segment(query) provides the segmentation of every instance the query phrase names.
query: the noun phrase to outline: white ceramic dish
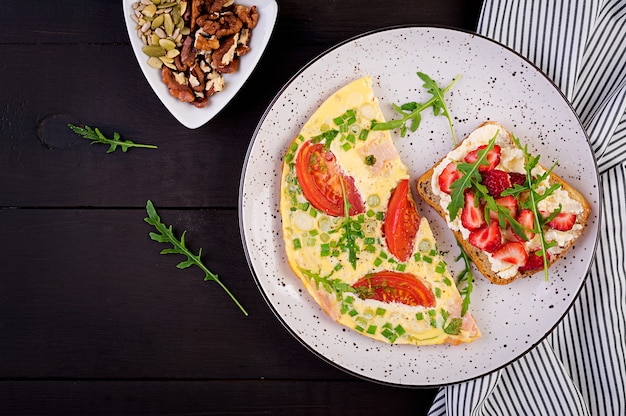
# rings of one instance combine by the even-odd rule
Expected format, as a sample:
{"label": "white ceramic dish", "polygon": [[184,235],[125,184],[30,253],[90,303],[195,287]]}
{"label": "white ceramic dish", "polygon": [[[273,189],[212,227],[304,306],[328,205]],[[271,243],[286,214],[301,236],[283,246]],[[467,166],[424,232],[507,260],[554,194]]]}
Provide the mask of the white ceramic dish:
{"label": "white ceramic dish", "polygon": [[[542,340],[557,325],[579,293],[593,257],[597,240],[601,199],[595,160],[580,122],[560,92],[537,68],[515,53],[499,44],[474,34],[442,28],[397,27],[366,34],[336,46],[306,66],[279,92],[260,122],[250,145],[241,180],[239,210],[242,238],[250,266],[261,292],[278,318],[295,337],[316,354],[349,373],[377,382],[406,386],[430,386],[450,384],[478,377],[500,368],[521,356]],[[427,73],[443,87],[459,74],[463,77],[446,96],[458,138],[463,138],[485,120],[498,120],[529,146],[531,154],[540,154],[542,163],[549,166],[558,159],[560,165],[555,171],[583,193],[593,207],[588,227],[575,246],[551,271],[548,283],[541,273],[505,286],[492,285],[476,271],[471,308],[483,334],[482,338],[468,345],[419,347],[386,344],[372,340],[344,328],[330,319],[308,295],[297,278],[291,271],[285,258],[278,205],[282,158],[288,146],[310,114],[334,91],[360,76],[372,75],[375,91],[387,120],[394,117],[391,103],[423,102],[430,98],[416,74],[417,70]],[[394,131],[394,141],[414,180],[453,147],[446,118],[424,113],[420,129],[404,138]],[[419,202],[419,211],[429,220],[452,273],[456,276],[463,266],[454,260],[459,252],[452,234],[429,206]]]}
{"label": "white ceramic dish", "polygon": [[197,108],[191,104],[182,102],[171,96],[162,80],[160,71],[151,67],[147,63],[148,57],[142,52],[143,44],[137,33],[136,24],[131,17],[133,11],[132,4],[137,0],[123,0],[122,4],[125,21],[131,45],[143,73],[149,84],[168,111],[182,124],[187,128],[194,129],[204,125],[219,113],[237,93],[249,77],[258,63],[269,41],[276,22],[278,11],[278,6],[276,0],[238,0],[236,3],[249,6],[256,5],[259,12],[259,20],[257,25],[252,31],[250,42],[250,51],[241,58],[239,69],[236,73],[224,75],[226,85],[224,90],[210,97],[210,102],[203,108]]}

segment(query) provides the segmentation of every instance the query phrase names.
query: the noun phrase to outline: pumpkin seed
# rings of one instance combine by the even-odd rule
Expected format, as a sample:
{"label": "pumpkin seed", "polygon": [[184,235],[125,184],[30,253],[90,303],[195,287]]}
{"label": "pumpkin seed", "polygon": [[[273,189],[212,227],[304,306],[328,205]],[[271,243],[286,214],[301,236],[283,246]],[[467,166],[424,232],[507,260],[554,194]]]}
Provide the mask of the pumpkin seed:
{"label": "pumpkin seed", "polygon": [[174,23],[174,24],[178,24],[181,18],[180,7],[181,6],[177,5],[172,8],[171,16]]}
{"label": "pumpkin seed", "polygon": [[164,21],[163,26],[164,24],[165,31],[168,36],[171,36],[173,32],[174,28],[174,23],[173,23],[171,15],[167,14],[164,15]]}
{"label": "pumpkin seed", "polygon": [[180,54],[180,51],[177,49],[172,49],[167,51],[166,56],[169,58],[174,58]]}
{"label": "pumpkin seed", "polygon": [[153,4],[149,4],[151,5],[147,5],[142,11],[142,14],[147,17],[152,17],[156,13],[157,7],[157,6]]}
{"label": "pumpkin seed", "polygon": [[161,57],[165,56],[166,52],[164,48],[159,45],[147,45],[142,48],[143,52],[147,55],[151,57]]}
{"label": "pumpkin seed", "polygon": [[177,70],[177,69],[174,63],[164,63],[164,65],[173,70]]}
{"label": "pumpkin seed", "polygon": [[187,8],[187,2],[185,1],[181,1],[180,4],[180,14],[182,17],[185,13]]}
{"label": "pumpkin seed", "polygon": [[166,51],[170,51],[176,48],[176,43],[169,39],[160,39],[159,41],[159,45],[165,49]]}
{"label": "pumpkin seed", "polygon": [[155,57],[150,57],[147,62],[148,62],[149,66],[153,67],[154,68],[159,69],[162,67],[163,63],[159,58]]}
{"label": "pumpkin seed", "polygon": [[151,29],[154,30],[163,24],[164,20],[164,15],[159,15],[153,20],[151,25]]}

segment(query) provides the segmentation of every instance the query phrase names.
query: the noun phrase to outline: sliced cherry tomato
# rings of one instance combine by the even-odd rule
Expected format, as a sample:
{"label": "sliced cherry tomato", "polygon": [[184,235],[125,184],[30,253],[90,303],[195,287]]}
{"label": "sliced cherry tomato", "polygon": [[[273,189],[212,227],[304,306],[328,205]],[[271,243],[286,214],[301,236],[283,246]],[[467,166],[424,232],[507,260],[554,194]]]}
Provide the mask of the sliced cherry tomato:
{"label": "sliced cherry tomato", "polygon": [[352,285],[363,299],[372,299],[387,303],[395,302],[413,306],[433,307],[435,304],[435,297],[431,290],[417,277],[411,274],[392,271],[383,271],[368,275],[360,279]]}
{"label": "sliced cherry tomato", "polygon": [[388,248],[393,255],[401,261],[405,261],[409,259],[413,251],[414,240],[418,230],[420,222],[420,218],[410,192],[408,179],[400,181],[392,193],[389,202],[383,225],[383,230]]}
{"label": "sliced cherry tomato", "polygon": [[344,204],[343,189],[345,189],[347,201],[350,205],[349,215],[357,215],[366,211],[361,197],[355,185],[352,177],[343,173],[337,164],[335,155],[329,150],[325,150],[322,144],[308,141],[301,148],[296,161],[296,175],[305,197],[315,208],[332,216],[344,216]]}

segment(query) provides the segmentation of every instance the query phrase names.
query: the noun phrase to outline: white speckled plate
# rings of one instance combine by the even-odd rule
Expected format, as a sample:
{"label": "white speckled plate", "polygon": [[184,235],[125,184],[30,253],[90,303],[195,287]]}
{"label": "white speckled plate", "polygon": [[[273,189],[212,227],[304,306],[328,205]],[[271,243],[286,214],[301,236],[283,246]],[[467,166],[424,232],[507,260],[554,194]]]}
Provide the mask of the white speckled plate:
{"label": "white speckled plate", "polygon": [[131,17],[133,13],[133,4],[138,0],[122,0],[123,12],[130,42],[141,69],[150,86],[169,112],[182,124],[187,128],[194,129],[204,125],[219,113],[237,93],[252,73],[259,61],[270,39],[277,18],[278,6],[276,0],[237,0],[236,3],[248,6],[256,5],[259,12],[259,20],[257,25],[252,31],[250,42],[250,51],[242,56],[238,72],[224,75],[225,83],[224,90],[212,96],[208,104],[203,108],[197,108],[191,104],[182,102],[170,95],[166,85],[162,82],[160,70],[150,67],[147,62],[148,57],[142,52],[143,44],[137,33],[136,24]]}
{"label": "white speckled plate", "polygon": [[[431,386],[455,383],[487,374],[517,359],[538,343],[557,325],[579,293],[594,255],[597,238],[601,199],[596,164],[586,136],[575,113],[551,81],[529,62],[500,44],[474,34],[442,28],[418,27],[396,27],[365,34],[332,48],[309,64],[287,83],[271,104],[260,122],[250,145],[241,180],[239,213],[242,238],[250,266],[261,292],[278,318],[293,335],[313,352],[347,372],[373,381],[404,386]],[[585,195],[592,207],[589,226],[574,247],[551,271],[548,283],[541,274],[503,286],[493,285],[476,272],[471,308],[484,337],[468,345],[418,347],[377,342],[344,328],[330,319],[307,294],[297,277],[290,270],[284,253],[278,204],[282,158],[287,147],[310,115],[332,92],[358,77],[372,75],[375,93],[388,120],[393,117],[392,103],[425,102],[429,97],[416,74],[417,70],[427,73],[443,87],[459,74],[463,77],[446,96],[458,138],[464,137],[486,119],[499,121],[527,144],[532,154],[541,154],[542,163],[549,166],[558,159],[560,165],[555,171]],[[453,147],[446,119],[424,113],[421,128],[402,139],[394,132],[394,141],[414,180]],[[441,250],[448,253],[446,259],[454,275],[462,269],[455,259],[459,252],[452,235],[433,210],[424,203],[418,203],[422,215],[429,219]]]}

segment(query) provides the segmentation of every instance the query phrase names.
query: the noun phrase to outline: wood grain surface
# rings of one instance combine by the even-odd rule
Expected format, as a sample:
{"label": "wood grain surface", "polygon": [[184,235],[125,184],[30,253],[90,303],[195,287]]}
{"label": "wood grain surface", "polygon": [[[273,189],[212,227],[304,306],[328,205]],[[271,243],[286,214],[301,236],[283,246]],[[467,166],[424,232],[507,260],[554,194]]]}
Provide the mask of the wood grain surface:
{"label": "wood grain surface", "polygon": [[[275,414],[334,415],[425,414],[437,389],[410,389],[389,387],[355,378],[315,356],[288,333],[264,302],[247,265],[240,238],[237,207],[240,176],[248,145],[264,110],[281,88],[301,67],[333,45],[370,30],[400,24],[441,25],[475,31],[480,1],[430,0],[391,3],[353,0],[319,2],[280,0],[278,20],[270,44],[249,81],[222,112],[203,127],[191,131],[177,122],[152,92],[135,59],[126,32],[121,2],[91,0],[52,2],[6,0],[0,3],[0,160],[0,415],[76,415]],[[181,257],[159,255],[164,246],[149,239],[152,227],[144,222],[146,201],[152,199],[164,222],[180,233],[186,229],[188,246],[196,252],[202,247],[206,265],[218,275],[249,312],[247,318],[214,282],[205,282],[199,269],[177,270]],[[158,146],[158,150],[135,149],[107,154],[107,146],[93,145],[69,131],[66,123],[85,124],[100,128],[108,136],[118,131],[125,138]]]}

